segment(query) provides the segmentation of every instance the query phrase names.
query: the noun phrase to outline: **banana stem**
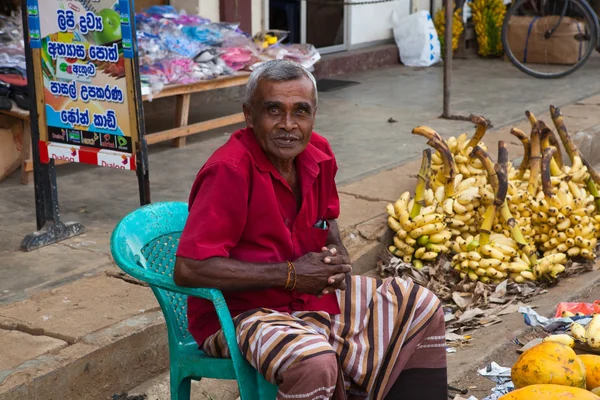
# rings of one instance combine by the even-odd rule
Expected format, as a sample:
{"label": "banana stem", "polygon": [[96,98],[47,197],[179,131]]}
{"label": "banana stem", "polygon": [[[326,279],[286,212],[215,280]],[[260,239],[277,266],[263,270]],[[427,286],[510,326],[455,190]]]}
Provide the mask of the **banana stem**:
{"label": "banana stem", "polygon": [[[483,221],[480,227],[480,246],[483,246],[489,243],[492,225],[497,211],[499,210],[506,201],[507,190],[508,190],[507,166],[506,162],[503,164],[496,164],[495,169],[495,174],[498,179],[498,185],[493,203],[488,206],[483,217]],[[504,143],[500,141],[499,146],[504,145]],[[505,146],[503,150],[506,150]],[[508,158],[506,154],[506,159]]]}
{"label": "banana stem", "polygon": [[411,220],[420,214],[421,208],[425,205],[425,201],[424,196],[427,184],[429,180],[429,176],[431,164],[431,149],[427,149],[423,151],[422,163],[418,175],[418,179],[415,191],[415,196],[412,208],[409,216]]}
{"label": "banana stem", "polygon": [[[527,244],[519,227],[517,222],[511,212],[506,201],[506,193],[504,193],[504,200],[500,207],[500,214],[509,227],[513,238],[521,247]],[[501,185],[505,185],[508,189],[507,165],[508,167],[508,150],[505,143],[502,141],[498,141],[498,162],[504,173],[504,178],[496,173],[498,176],[498,180],[505,179],[506,183],[498,186],[498,192]],[[501,196],[503,193],[497,193],[496,196]]]}
{"label": "banana stem", "polygon": [[498,164],[502,166],[507,167],[508,159],[508,150],[504,141],[499,141],[498,144]]}
{"label": "banana stem", "polygon": [[486,132],[488,127],[488,124],[484,117],[477,116],[471,116],[471,122],[477,125],[476,131],[474,135],[470,140],[465,149],[468,149],[469,147],[473,148],[479,144]]}
{"label": "banana stem", "polygon": [[535,126],[532,130],[530,143],[531,147],[530,166],[530,173],[528,185],[528,192],[533,196],[537,195],[538,181],[538,175],[540,174],[541,162],[540,139],[540,128],[538,123],[536,122]]}
{"label": "banana stem", "polygon": [[523,158],[519,167],[518,179],[521,180],[529,166],[530,158],[530,143],[529,139],[525,133],[517,128],[513,128],[510,133],[521,141],[523,146],[524,152]]}
{"label": "banana stem", "polygon": [[489,180],[492,187],[495,192],[498,188],[498,179],[494,165],[488,153],[480,147],[476,145],[473,149],[469,156],[472,158],[476,157],[480,160],[488,175]]}
{"label": "banana stem", "polygon": [[[540,121],[541,137],[541,147],[542,153],[546,149],[551,147],[550,140],[551,134],[552,136],[552,131],[547,127],[543,121]],[[563,172],[556,161],[553,157],[550,161],[550,172],[552,176],[559,176],[563,175]],[[554,154],[558,153],[557,150]]]}
{"label": "banana stem", "polygon": [[551,130],[550,129],[550,134],[549,138],[550,142],[550,145],[556,147],[557,151],[554,156],[554,158],[560,169],[564,171],[564,163],[562,157],[562,153],[559,141],[558,140],[555,133]]}
{"label": "banana stem", "polygon": [[[592,194],[594,193],[591,188],[596,188],[595,192],[597,193],[597,186],[600,186],[600,176],[594,169],[590,163],[582,156],[580,151],[570,137],[566,126],[564,122],[564,118],[559,108],[551,105],[550,110],[551,116],[559,136],[572,163],[575,156],[579,156],[582,162],[586,167],[590,176],[586,181],[586,185]],[[596,208],[600,211],[600,201],[595,195]]]}
{"label": "banana stem", "polygon": [[484,214],[482,223],[480,227],[480,239],[479,241],[481,247],[489,243],[491,231],[495,215],[497,209],[495,203],[491,203],[487,208]]}
{"label": "banana stem", "polygon": [[550,110],[551,117],[560,138],[570,159],[571,163],[573,163],[574,157],[580,153],[576,146],[571,139],[569,135],[566,127],[564,123],[564,119],[560,109],[551,105]]}
{"label": "banana stem", "polygon": [[527,110],[526,112],[525,110],[525,114],[529,121],[531,125],[532,129],[534,128],[537,122],[537,120],[534,114]]}
{"label": "banana stem", "polygon": [[507,202],[505,201],[502,206],[500,210],[501,215],[503,219],[510,228],[512,238],[515,240],[520,247],[527,245],[527,242],[524,237],[516,220],[512,215]]}
{"label": "banana stem", "polygon": [[555,201],[555,193],[554,195],[551,179],[551,161],[553,160],[553,156],[557,149],[553,147],[549,147],[543,150],[541,170],[542,182],[542,187],[544,194],[548,200],[554,203]]}
{"label": "banana stem", "polygon": [[420,126],[413,129],[412,134],[423,136],[428,139],[427,144],[439,152],[443,160],[445,177],[446,181],[445,184],[445,192],[446,198],[454,198],[454,179],[456,172],[456,168],[453,156],[446,143],[437,132],[430,128],[422,126]]}

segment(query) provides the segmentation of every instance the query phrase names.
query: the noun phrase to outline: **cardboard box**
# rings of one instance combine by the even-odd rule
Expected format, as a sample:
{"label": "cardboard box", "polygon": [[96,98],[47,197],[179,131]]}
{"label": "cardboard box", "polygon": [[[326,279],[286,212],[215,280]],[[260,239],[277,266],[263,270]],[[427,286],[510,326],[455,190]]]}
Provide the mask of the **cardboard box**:
{"label": "cardboard box", "polygon": [[515,57],[520,61],[526,63],[556,64],[571,65],[576,63],[580,58],[585,50],[585,42],[577,39],[578,35],[585,31],[584,23],[574,18],[564,17],[559,25],[549,39],[544,38],[544,33],[553,28],[558,22],[559,16],[548,16],[539,18],[519,16],[513,16],[509,22],[507,36],[509,46]]}
{"label": "cardboard box", "polygon": [[23,158],[22,129],[22,125],[19,120],[5,115],[0,115],[0,182],[11,174],[20,167]]}

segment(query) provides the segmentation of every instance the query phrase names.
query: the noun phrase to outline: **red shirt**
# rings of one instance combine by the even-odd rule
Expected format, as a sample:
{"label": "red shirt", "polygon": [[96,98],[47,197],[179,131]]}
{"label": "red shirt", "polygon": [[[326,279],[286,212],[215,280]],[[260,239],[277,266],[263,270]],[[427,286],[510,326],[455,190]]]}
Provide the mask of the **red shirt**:
{"label": "red shirt", "polygon": [[[309,252],[318,252],[326,243],[328,230],[313,226],[321,219],[336,219],[339,215],[339,199],[334,179],[337,171],[337,163],[327,140],[314,132],[306,149],[297,156],[296,163],[303,204],[298,212],[294,193],[261,149],[251,129],[244,129],[235,132],[225,145],[216,150],[199,172],[192,188],[189,203],[189,216],[180,240],[177,256],[199,260],[204,260],[213,257],[228,257],[247,262],[281,263],[294,260]],[[340,311],[335,293],[326,295],[319,299],[315,296],[277,288],[242,292],[225,292],[224,295],[232,317],[249,310],[263,307],[283,312],[302,311],[322,311],[338,315]],[[221,329],[212,302],[200,298],[188,297],[188,329],[200,346],[206,338]]]}

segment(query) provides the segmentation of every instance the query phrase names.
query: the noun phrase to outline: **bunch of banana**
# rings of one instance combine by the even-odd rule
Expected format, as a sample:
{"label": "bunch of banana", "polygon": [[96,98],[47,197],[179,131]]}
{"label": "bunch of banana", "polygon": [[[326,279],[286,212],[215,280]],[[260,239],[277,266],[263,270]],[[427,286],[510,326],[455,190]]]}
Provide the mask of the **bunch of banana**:
{"label": "bunch of banana", "polygon": [[[452,136],[444,142],[450,153],[453,158],[455,168],[459,174],[461,174],[464,180],[474,176],[486,176],[486,172],[480,160],[475,158],[468,157],[472,149],[478,145],[485,150],[486,148],[484,144],[480,142],[486,132],[488,125],[484,117],[474,116],[470,120],[477,126],[476,131],[472,138],[468,141],[468,136],[465,132],[456,138]],[[446,180],[443,155],[441,151],[436,151],[432,156],[432,164],[431,168],[434,173],[431,183],[431,187],[435,190],[439,187],[445,186]],[[430,129],[423,126],[422,129]],[[412,133],[419,133],[414,131]]]}
{"label": "bunch of banana", "polygon": [[570,257],[580,256],[586,259],[594,260],[596,256],[594,251],[597,243],[597,236],[600,218],[596,215],[592,219],[589,215],[593,214],[595,207],[592,196],[587,196],[587,191],[573,182],[561,182],[556,194],[548,198],[541,192],[532,203],[532,211],[534,211],[532,218],[536,233],[534,239],[544,254],[565,253]]}
{"label": "bunch of banana", "polygon": [[553,334],[555,335],[550,335],[544,338],[542,342],[550,342],[548,341],[561,343],[572,348],[575,346],[575,339],[567,334]]}
{"label": "bunch of banana", "polygon": [[463,180],[462,174],[458,174],[455,178],[454,185],[454,198],[444,198],[444,188],[441,187],[436,190],[435,197],[439,204],[442,204],[442,209],[446,216],[445,221],[455,237],[464,233],[468,233],[472,235],[477,234],[478,218],[477,210],[480,205],[480,188],[485,182],[485,176],[471,177]]}
{"label": "bunch of banana", "polygon": [[590,177],[587,168],[583,163],[579,156],[574,156],[573,165],[569,167],[570,166],[564,166],[564,170],[569,176],[571,181],[578,183],[585,183]]}
{"label": "bunch of banana", "polygon": [[586,329],[580,324],[576,322],[575,322],[570,325],[570,333],[573,338],[574,339],[579,342],[583,343],[587,343],[587,338]]}
{"label": "bunch of banana", "polygon": [[[515,241],[501,234],[490,234],[489,243],[480,246],[480,235],[465,239],[466,245],[461,241],[452,247],[453,249],[460,250],[451,260],[451,264],[454,269],[459,272],[462,279],[468,278],[473,281],[479,280],[484,283],[500,283],[509,276],[509,273],[517,272],[513,267],[511,261],[519,255],[518,245]],[[524,269],[519,266],[519,271]],[[521,282],[525,282],[522,278]]]}
{"label": "bunch of banana", "polygon": [[530,202],[533,212],[532,219],[536,233],[535,240],[545,255],[565,253],[571,257],[579,256],[593,261],[596,256],[594,250],[597,243],[596,235],[597,231],[595,225],[597,221],[589,216],[595,212],[594,197],[588,195],[583,186],[571,180],[567,182],[561,180],[555,189],[551,180],[550,164],[556,149],[555,147],[544,149],[542,160],[542,191],[537,194],[536,201]]}
{"label": "bunch of banana", "polygon": [[529,258],[524,251],[518,251],[518,254],[509,265],[510,276],[516,283],[522,283],[527,281],[555,280],[560,273],[564,272],[567,259],[565,253],[558,253],[550,255],[534,261],[533,259]]}
{"label": "bunch of banana", "polygon": [[446,253],[450,250],[447,245],[452,235],[445,222],[446,217],[443,213],[439,212],[440,204],[436,199],[432,189],[426,189],[429,179],[431,160],[431,149],[424,151],[414,199],[411,199],[410,192],[404,192],[394,204],[388,204],[386,208],[388,213],[388,225],[395,233],[393,241],[394,245],[389,247],[389,251],[396,257],[402,257],[404,262],[412,262],[416,268],[420,268],[423,261],[434,261],[440,253]]}
{"label": "bunch of banana", "polygon": [[386,207],[388,215],[388,225],[395,233],[392,245],[387,249],[395,256],[401,258],[408,263],[412,262],[416,268],[420,268],[423,261],[435,260],[440,253],[449,253],[448,245],[452,234],[447,228],[445,221],[445,215],[435,211],[438,207],[432,192],[429,188],[425,193],[425,207],[421,207],[418,215],[411,218],[411,212],[415,202],[408,191],[402,194],[395,204],[388,203]]}
{"label": "bunch of banana", "polygon": [[502,27],[506,10],[503,0],[475,0],[470,3],[472,10],[472,15],[479,48],[478,52],[482,56],[496,56],[501,55],[503,51],[501,37]]}
{"label": "bunch of banana", "polygon": [[600,349],[600,315],[595,314],[592,319],[587,326],[585,333],[585,339],[588,346],[594,349]]}
{"label": "bunch of banana", "polygon": [[[454,11],[453,15],[452,30],[452,50],[455,51],[458,47],[458,41],[461,35],[464,30],[464,26],[462,18],[462,10],[463,9],[459,8]],[[441,51],[442,57],[445,53],[444,43],[445,39],[445,7],[443,7],[436,12],[433,20],[436,31],[437,32],[441,47]]]}

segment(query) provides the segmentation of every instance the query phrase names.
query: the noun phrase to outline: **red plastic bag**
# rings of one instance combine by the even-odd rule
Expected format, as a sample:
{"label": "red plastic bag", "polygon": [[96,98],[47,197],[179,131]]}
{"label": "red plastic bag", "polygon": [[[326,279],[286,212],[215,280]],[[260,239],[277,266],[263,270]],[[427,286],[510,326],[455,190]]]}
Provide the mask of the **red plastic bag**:
{"label": "red plastic bag", "polygon": [[556,313],[555,318],[560,318],[563,311],[569,311],[575,314],[579,312],[583,313],[587,316],[591,315],[595,313],[600,313],[600,300],[597,300],[593,303],[566,302],[562,302],[558,304]]}

